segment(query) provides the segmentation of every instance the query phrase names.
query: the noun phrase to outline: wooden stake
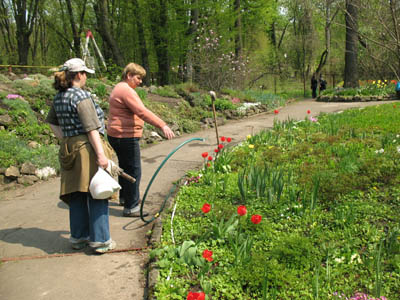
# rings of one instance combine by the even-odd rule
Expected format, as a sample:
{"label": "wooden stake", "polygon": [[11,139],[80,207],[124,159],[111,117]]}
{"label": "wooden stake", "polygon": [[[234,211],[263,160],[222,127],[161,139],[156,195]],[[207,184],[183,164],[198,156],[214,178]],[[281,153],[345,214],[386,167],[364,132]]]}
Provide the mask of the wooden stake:
{"label": "wooden stake", "polygon": [[216,132],[217,146],[218,148],[219,142],[219,137],[217,123],[216,113],[215,106],[216,95],[214,91],[211,91],[209,92],[212,100],[212,107],[214,120],[214,124]]}

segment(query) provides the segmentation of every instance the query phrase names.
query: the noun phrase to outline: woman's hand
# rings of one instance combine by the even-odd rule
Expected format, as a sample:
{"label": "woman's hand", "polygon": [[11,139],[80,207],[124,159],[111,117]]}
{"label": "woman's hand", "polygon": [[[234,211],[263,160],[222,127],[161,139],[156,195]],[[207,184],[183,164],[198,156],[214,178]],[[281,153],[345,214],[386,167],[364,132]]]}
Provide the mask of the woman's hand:
{"label": "woman's hand", "polygon": [[98,155],[97,156],[96,162],[101,168],[106,169],[108,166],[108,159],[104,154],[103,152],[102,154]]}
{"label": "woman's hand", "polygon": [[164,136],[168,139],[173,139],[171,138],[175,137],[175,135],[173,131],[166,125],[161,128],[161,129],[163,132]]}
{"label": "woman's hand", "polygon": [[104,169],[107,168],[108,164],[108,159],[105,155],[100,136],[99,132],[96,130],[92,130],[87,133],[88,135],[89,140],[96,154],[96,163],[101,167]]}

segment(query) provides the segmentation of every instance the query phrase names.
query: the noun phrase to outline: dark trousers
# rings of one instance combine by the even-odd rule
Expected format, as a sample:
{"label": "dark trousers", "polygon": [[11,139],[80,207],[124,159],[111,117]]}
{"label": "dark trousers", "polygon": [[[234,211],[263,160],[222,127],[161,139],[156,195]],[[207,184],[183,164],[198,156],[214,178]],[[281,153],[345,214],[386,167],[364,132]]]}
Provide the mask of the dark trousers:
{"label": "dark trousers", "polygon": [[125,173],[126,173],[135,178],[137,182],[132,183],[121,177],[119,177],[119,183],[121,187],[120,194],[120,198],[124,199],[124,208],[131,209],[135,207],[139,204],[140,200],[140,194],[139,189],[141,177],[141,160],[140,147],[139,142],[140,138],[115,138],[108,135],[108,140],[111,145],[115,151],[117,155],[119,163],[119,167],[123,169]]}
{"label": "dark trousers", "polygon": [[317,96],[317,88],[312,88],[312,98],[316,98]]}

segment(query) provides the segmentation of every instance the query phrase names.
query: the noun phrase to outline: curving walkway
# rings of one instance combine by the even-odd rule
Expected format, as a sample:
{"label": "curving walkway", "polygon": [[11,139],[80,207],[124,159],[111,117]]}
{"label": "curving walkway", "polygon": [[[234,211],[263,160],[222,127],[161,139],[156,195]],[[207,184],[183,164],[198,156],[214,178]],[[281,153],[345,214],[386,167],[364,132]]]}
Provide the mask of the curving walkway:
{"label": "curving walkway", "polygon": [[[145,225],[139,218],[121,218],[122,208],[114,202],[110,202],[110,222],[112,238],[117,242],[117,250],[112,253],[99,256],[93,255],[88,251],[76,252],[71,250],[68,243],[69,227],[67,207],[58,199],[59,185],[59,177],[26,188],[0,193],[0,200],[0,299],[15,300],[29,299],[34,300],[44,299],[71,300],[85,299],[108,300],[126,299],[139,300],[147,299],[147,294],[145,270],[148,259],[148,249],[149,241],[157,241],[160,231],[158,226],[153,227],[157,222]],[[206,138],[205,142],[193,142],[188,144],[174,154],[161,170],[147,196],[145,209],[155,211],[172,186],[173,182],[181,177],[189,170],[199,167],[203,161],[201,153],[205,151],[212,152],[216,145],[215,130],[209,129],[194,134],[186,135],[147,148],[142,150],[142,163],[143,173],[141,189],[143,193],[150,179],[160,164],[169,152],[186,140],[193,137]],[[274,120],[303,119],[307,116],[317,116],[320,112],[334,112],[353,107],[362,107],[379,104],[383,102],[333,103],[323,103],[310,100],[303,100],[291,104],[279,110],[279,114],[265,113],[239,121],[231,121],[226,125],[219,127],[219,135],[232,137],[234,143],[244,140],[248,134],[255,133],[263,129],[272,127]],[[307,110],[312,112],[308,115]]]}

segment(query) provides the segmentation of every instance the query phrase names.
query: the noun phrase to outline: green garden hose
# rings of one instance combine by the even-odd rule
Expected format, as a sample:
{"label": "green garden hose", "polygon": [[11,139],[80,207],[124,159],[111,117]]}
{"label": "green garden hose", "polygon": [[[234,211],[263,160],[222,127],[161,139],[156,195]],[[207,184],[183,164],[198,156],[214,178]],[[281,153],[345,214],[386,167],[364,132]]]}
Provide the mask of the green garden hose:
{"label": "green garden hose", "polygon": [[143,215],[143,209],[146,197],[149,190],[154,180],[158,174],[160,170],[168,160],[175,152],[188,143],[196,140],[201,141],[205,141],[205,139],[201,138],[192,138],[187,140],[178,146],[173,150],[170,152],[157,169],[153,175],[147,187],[146,188],[144,195],[141,202],[140,211],[140,217],[142,221],[146,223],[150,223],[160,216],[160,215],[164,208],[166,203],[170,196],[176,189],[176,184],[173,185],[168,194],[165,198],[159,210],[154,216],[149,216],[151,217],[147,220],[145,219]]}

